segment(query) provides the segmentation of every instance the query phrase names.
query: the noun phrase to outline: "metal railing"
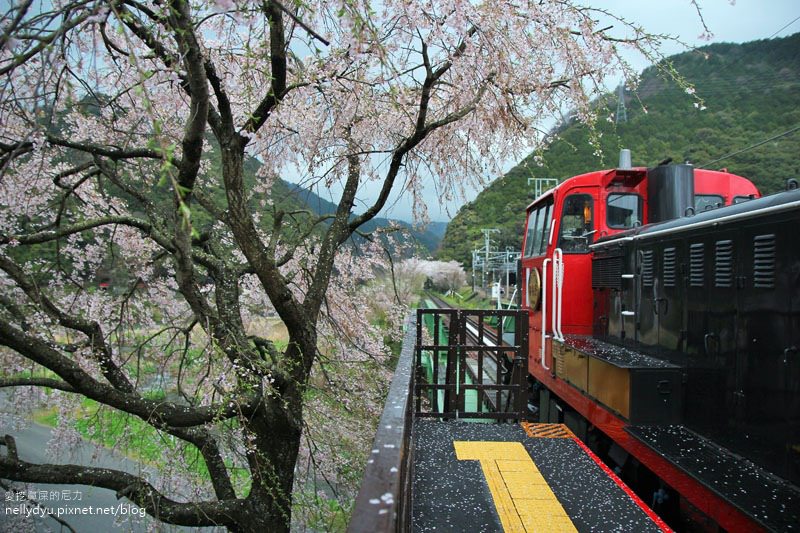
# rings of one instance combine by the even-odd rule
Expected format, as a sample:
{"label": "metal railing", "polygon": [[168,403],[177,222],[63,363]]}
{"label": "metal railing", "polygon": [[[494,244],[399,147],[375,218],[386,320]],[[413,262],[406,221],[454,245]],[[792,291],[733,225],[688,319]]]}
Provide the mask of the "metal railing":
{"label": "metal railing", "polygon": [[[448,419],[485,418],[504,420],[519,420],[524,418],[527,410],[528,315],[526,311],[504,310],[417,309],[417,335],[415,351],[414,416]],[[515,323],[513,345],[503,342],[505,317],[512,317]],[[422,334],[425,322],[432,325],[432,335],[428,338]]]}
{"label": "metal railing", "polygon": [[366,467],[363,481],[355,503],[348,529],[349,533],[399,532],[410,530],[411,502],[411,491],[409,487],[413,465],[411,443],[412,418],[413,414],[411,394],[413,390],[412,381],[414,373],[414,342],[417,329],[417,317],[411,314],[406,321],[406,330],[400,355]]}

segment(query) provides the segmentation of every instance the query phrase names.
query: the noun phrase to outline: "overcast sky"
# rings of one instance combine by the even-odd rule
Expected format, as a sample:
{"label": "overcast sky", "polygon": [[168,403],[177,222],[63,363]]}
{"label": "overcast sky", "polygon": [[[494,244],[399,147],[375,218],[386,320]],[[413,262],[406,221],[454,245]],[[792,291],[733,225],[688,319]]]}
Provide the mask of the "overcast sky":
{"label": "overcast sky", "polygon": [[[791,0],[698,0],[706,23],[713,37],[710,41],[701,39],[704,29],[695,9],[690,0],[585,0],[587,5],[604,8],[640,25],[650,32],[669,34],[692,46],[702,46],[715,42],[731,42],[740,43],[760,39],[786,36],[800,31],[800,1]],[[425,194],[430,198],[428,203],[430,220],[448,221],[453,217],[464,200],[446,206],[440,205],[434,190],[431,185]],[[411,203],[405,199],[396,196],[389,201],[381,216],[411,221]],[[666,56],[685,51],[677,43],[668,42],[663,50]],[[649,65],[643,60],[632,62],[640,71]],[[323,191],[314,191],[330,200],[336,201]],[[517,161],[508,161],[506,171],[515,165]],[[479,191],[472,191],[467,200],[474,198]]]}

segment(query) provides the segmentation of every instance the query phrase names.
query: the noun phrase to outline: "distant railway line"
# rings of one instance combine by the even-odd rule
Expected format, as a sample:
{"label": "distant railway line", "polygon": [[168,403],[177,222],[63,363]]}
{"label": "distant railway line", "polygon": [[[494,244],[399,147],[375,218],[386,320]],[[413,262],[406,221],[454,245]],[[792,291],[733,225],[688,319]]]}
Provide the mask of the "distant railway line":
{"label": "distant railway line", "polygon": [[[500,346],[511,346],[501,339],[497,328],[468,316],[465,325],[466,369],[473,383],[482,383],[487,385],[498,384],[508,384],[513,366],[512,362],[507,352],[494,350],[483,351],[483,357],[478,357],[479,349],[470,350],[469,347],[478,347],[485,346],[493,348]],[[498,391],[492,394],[488,391],[483,391],[481,401],[486,402],[492,411],[506,411],[509,399],[508,394],[504,391]],[[454,309],[451,305],[441,298],[429,292],[426,297],[440,309]],[[443,315],[444,326],[450,329],[449,316]]]}

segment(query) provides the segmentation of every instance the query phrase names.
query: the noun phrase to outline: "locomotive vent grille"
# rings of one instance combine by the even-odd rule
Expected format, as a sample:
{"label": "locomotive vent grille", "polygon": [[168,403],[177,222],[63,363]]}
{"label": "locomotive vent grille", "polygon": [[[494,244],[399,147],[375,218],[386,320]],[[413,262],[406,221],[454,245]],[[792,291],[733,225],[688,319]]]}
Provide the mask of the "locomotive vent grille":
{"label": "locomotive vent grille", "polygon": [[664,248],[662,262],[664,287],[675,287],[676,283],[676,247]]}
{"label": "locomotive vent grille", "polygon": [[652,250],[642,251],[642,263],[641,267],[642,285],[646,287],[652,287],[654,283],[654,251]]}
{"label": "locomotive vent grille", "polygon": [[753,278],[755,288],[767,288],[771,289],[775,287],[776,253],[776,242],[775,234],[758,235],[754,239],[754,271]]}
{"label": "locomotive vent grille", "polygon": [[697,243],[690,245],[690,256],[689,260],[690,266],[690,271],[689,282],[691,287],[703,287],[705,278],[704,257],[704,243]]}
{"label": "locomotive vent grille", "polygon": [[592,265],[592,288],[605,288],[622,289],[622,274],[623,260],[622,256],[617,256],[598,259],[593,260]]}
{"label": "locomotive vent grille", "polygon": [[733,286],[733,240],[722,240],[716,242],[715,251],[715,286],[721,288],[729,288]]}

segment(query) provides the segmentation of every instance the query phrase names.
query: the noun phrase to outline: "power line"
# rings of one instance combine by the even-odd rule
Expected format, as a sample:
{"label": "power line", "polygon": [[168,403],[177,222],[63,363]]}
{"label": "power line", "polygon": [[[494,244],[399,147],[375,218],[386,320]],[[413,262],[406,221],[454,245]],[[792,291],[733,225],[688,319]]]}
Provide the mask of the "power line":
{"label": "power line", "polygon": [[701,169],[706,168],[710,165],[760,146],[769,142],[783,137],[800,130],[800,124],[791,129],[747,147],[731,153],[709,162],[703,164],[696,167]]}
{"label": "power line", "polygon": [[775,36],[782,31],[793,24],[795,22],[799,20],[800,20],[800,16],[798,16],[798,17],[791,21],[771,35],[771,36],[767,38],[770,39]]}
{"label": "power line", "polygon": [[[765,39],[767,40],[771,39],[777,35],[782,31],[790,26],[799,20],[800,20],[800,16],[799,16],[788,23]],[[740,56],[727,65],[726,68],[729,68],[734,65],[740,62],[744,59],[744,56]]]}

